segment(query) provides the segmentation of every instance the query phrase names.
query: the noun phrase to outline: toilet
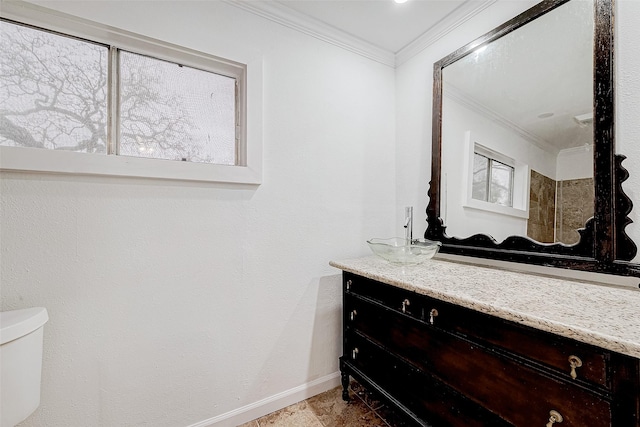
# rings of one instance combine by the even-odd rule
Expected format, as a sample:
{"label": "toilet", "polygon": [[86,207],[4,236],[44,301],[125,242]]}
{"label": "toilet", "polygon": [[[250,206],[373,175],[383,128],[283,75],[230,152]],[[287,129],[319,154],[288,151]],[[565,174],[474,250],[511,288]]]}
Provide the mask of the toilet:
{"label": "toilet", "polygon": [[43,346],[43,326],[48,320],[48,314],[45,308],[40,307],[0,312],[0,427],[13,427],[28,417],[40,405],[40,393]]}

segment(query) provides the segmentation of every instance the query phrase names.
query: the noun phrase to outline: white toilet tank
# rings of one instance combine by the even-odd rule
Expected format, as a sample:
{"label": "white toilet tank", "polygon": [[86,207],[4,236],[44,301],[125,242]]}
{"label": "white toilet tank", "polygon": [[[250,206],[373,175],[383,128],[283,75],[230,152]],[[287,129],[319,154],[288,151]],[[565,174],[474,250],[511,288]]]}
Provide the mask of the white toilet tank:
{"label": "white toilet tank", "polygon": [[25,419],[39,406],[42,364],[43,344],[43,326],[48,320],[48,314],[45,308],[29,308],[20,310],[8,311],[0,313],[0,427],[12,427]]}

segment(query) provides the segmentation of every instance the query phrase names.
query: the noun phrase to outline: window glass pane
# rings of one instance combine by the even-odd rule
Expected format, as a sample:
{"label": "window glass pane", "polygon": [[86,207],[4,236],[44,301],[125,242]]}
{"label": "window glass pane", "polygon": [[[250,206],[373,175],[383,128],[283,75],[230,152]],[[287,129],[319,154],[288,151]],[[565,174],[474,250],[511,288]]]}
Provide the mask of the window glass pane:
{"label": "window glass pane", "polygon": [[506,206],[512,206],[512,195],[513,173],[514,169],[510,166],[506,165],[495,160],[491,160],[490,202]]}
{"label": "window glass pane", "polygon": [[120,51],[120,142],[119,153],[123,155],[232,165],[236,164],[235,115],[235,79],[228,77],[128,52]]}
{"label": "window glass pane", "polygon": [[94,153],[106,153],[107,66],[108,49],[103,46],[35,29],[0,21],[0,145],[52,149]]}
{"label": "window glass pane", "polygon": [[474,166],[473,170],[472,193],[472,199],[487,201],[488,175],[488,171],[489,159],[474,152]]}

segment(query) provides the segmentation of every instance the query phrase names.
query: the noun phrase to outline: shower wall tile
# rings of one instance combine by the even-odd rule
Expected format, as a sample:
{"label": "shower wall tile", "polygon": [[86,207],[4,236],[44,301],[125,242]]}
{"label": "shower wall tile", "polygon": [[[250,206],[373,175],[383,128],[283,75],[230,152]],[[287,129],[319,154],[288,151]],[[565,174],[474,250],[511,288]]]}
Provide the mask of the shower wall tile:
{"label": "shower wall tile", "polygon": [[578,242],[580,237],[577,231],[580,228],[584,228],[586,221],[594,215],[594,201],[595,195],[593,178],[558,181],[558,210],[556,218],[557,236],[558,241],[568,244],[573,244]]}
{"label": "shower wall tile", "polygon": [[555,209],[556,189],[556,181],[531,169],[530,184],[529,215],[529,219],[527,223],[527,236],[539,242],[546,243],[554,242]]}

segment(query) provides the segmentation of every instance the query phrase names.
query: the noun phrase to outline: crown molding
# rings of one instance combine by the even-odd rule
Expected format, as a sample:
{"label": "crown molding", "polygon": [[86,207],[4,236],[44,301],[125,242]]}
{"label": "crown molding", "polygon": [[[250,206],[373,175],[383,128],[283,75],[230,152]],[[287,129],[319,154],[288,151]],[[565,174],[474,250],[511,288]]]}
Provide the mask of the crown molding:
{"label": "crown molding", "polygon": [[593,149],[593,144],[590,144],[586,143],[585,145],[567,148],[560,150],[559,155],[568,156],[583,154],[586,151],[592,151]]}
{"label": "crown molding", "polygon": [[511,130],[526,140],[544,151],[553,154],[557,156],[560,150],[546,140],[524,129],[505,117],[463,93],[458,89],[449,84],[443,87],[443,95],[456,102],[502,126]]}
{"label": "crown molding", "polygon": [[393,52],[383,49],[320,21],[273,1],[229,0],[222,0],[226,3],[267,19],[347,50],[388,66],[395,67],[395,56]]}
{"label": "crown molding", "polygon": [[428,30],[415,40],[396,53],[396,67],[404,63],[421,52],[464,23],[497,2],[498,0],[468,0],[453,11],[443,19]]}
{"label": "crown molding", "polygon": [[301,13],[275,1],[229,0],[221,0],[226,3],[290,28],[360,55],[380,63],[394,68],[405,62],[499,0],[468,0],[415,40],[395,54],[349,34],[330,25]]}

